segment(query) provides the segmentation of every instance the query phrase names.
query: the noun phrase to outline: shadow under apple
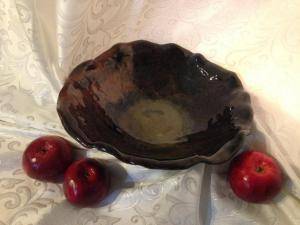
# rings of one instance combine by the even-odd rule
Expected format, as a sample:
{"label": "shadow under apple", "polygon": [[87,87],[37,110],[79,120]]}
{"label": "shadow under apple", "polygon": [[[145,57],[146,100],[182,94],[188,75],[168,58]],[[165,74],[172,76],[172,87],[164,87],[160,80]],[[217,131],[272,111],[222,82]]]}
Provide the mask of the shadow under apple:
{"label": "shadow under apple", "polygon": [[99,215],[95,213],[95,209],[101,211],[101,209],[111,204],[117,199],[120,194],[122,190],[134,187],[134,183],[132,179],[121,165],[115,162],[107,160],[103,160],[95,158],[97,160],[101,163],[105,164],[111,179],[110,182],[110,187],[108,195],[99,203],[88,207],[83,207],[75,205],[70,204],[67,200],[64,200],[58,204],[53,207],[48,214],[44,215],[42,219],[38,223],[38,225],[44,225],[63,224],[67,225],[80,224],[88,224],[89,221],[102,221],[104,222],[99,224],[113,224],[112,221],[117,221],[120,219],[116,218],[107,216]]}

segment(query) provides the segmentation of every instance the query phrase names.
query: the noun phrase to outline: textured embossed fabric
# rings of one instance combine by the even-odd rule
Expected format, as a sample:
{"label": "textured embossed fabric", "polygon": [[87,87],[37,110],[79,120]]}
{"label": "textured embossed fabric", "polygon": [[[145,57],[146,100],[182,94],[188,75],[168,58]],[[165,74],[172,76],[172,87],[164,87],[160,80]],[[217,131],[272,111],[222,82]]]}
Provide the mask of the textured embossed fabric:
{"label": "textured embossed fabric", "polygon": [[[146,225],[300,225],[300,88],[300,0],[177,0],[55,0],[51,1],[33,0],[0,0],[0,225],[27,225],[31,224],[48,225],[127,225],[131,224]],[[22,170],[21,163],[22,152],[28,143],[38,136],[46,134],[57,134],[72,140],[63,129],[56,112],[56,101],[58,93],[67,75],[74,66],[83,61],[94,57],[117,42],[133,41],[137,39],[145,39],[160,43],[174,42],[194,52],[201,52],[212,61],[238,73],[246,89],[251,94],[255,116],[256,131],[247,138],[246,146],[263,149],[278,159],[284,171],[286,180],[281,194],[269,204],[258,205],[245,203],[234,196],[226,181],[226,171],[229,163],[218,166],[198,165],[185,171],[169,171],[153,170],[121,163],[112,156],[93,150],[87,152],[87,156],[108,159],[110,167],[118,172],[113,182],[114,190],[101,205],[91,208],[76,208],[67,203],[63,195],[61,184],[39,182],[27,177]]]}

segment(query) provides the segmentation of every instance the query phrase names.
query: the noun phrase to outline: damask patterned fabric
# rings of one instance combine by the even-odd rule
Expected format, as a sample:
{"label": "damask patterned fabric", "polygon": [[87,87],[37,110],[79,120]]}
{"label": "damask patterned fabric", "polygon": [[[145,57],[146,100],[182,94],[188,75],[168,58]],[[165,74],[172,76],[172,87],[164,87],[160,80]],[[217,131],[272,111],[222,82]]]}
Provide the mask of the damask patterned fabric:
{"label": "damask patterned fabric", "polygon": [[[177,0],[56,0],[51,1],[31,0],[0,0],[0,225],[27,225],[31,224],[48,225],[127,225],[131,224],[144,225],[278,225],[300,224],[300,88],[300,0]],[[255,116],[256,131],[247,138],[246,145],[255,148],[265,149],[277,159],[284,170],[286,180],[282,192],[272,203],[260,205],[245,203],[234,196],[226,181],[226,171],[229,163],[218,166],[212,166],[200,164],[184,171],[167,171],[153,170],[121,163],[110,155],[93,150],[87,152],[88,156],[108,159],[111,167],[117,170],[120,166],[124,168],[114,180],[115,189],[101,205],[93,208],[77,208],[67,203],[63,195],[61,184],[45,183],[28,178],[21,169],[22,152],[28,143],[40,135],[49,134],[59,135],[71,140],[62,127],[56,112],[56,101],[58,93],[67,75],[74,66],[83,61],[94,57],[117,42],[133,41],[137,39],[145,39],[160,43],[174,42],[194,52],[201,52],[212,61],[238,73],[246,89],[251,94]]]}

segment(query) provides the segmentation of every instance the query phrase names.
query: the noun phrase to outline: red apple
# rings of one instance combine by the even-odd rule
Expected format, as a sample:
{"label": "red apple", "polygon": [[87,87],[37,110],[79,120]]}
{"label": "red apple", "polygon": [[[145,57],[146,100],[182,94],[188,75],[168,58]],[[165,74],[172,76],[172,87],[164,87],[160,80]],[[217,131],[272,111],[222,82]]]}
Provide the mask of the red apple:
{"label": "red apple", "polygon": [[62,175],[63,175],[68,166],[72,163],[73,159],[73,150],[72,146],[70,142],[61,137],[55,136],[43,136],[33,141],[28,145],[23,154],[23,161],[22,159],[23,168],[27,175],[31,177],[36,179],[50,181],[54,181],[58,179]]}
{"label": "red apple", "polygon": [[256,203],[261,203],[266,202],[270,200],[278,194],[281,188],[283,181],[281,169],[275,159],[269,156],[264,153],[257,151],[245,151],[233,159],[230,166],[228,176],[229,182],[233,191],[237,196],[246,201]]}
{"label": "red apple", "polygon": [[81,205],[91,205],[99,202],[107,195],[109,188],[109,178],[107,170],[103,165],[96,160],[90,158],[86,158],[75,162],[68,168],[65,174],[64,183],[64,192],[66,197],[69,202],[74,204]]}

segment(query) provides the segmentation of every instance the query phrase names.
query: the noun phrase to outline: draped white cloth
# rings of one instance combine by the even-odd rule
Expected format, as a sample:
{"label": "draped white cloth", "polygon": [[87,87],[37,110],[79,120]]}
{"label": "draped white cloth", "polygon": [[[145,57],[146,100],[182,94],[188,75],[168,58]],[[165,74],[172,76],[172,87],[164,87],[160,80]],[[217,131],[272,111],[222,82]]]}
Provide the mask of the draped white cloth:
{"label": "draped white cloth", "polygon": [[[31,224],[48,225],[120,225],[138,224],[145,225],[276,225],[300,224],[300,75],[300,0],[294,0],[159,0],[55,0],[51,1],[33,0],[0,0],[0,225],[27,225]],[[22,153],[28,143],[38,136],[46,134],[57,134],[72,140],[63,129],[56,112],[56,99],[66,77],[73,67],[83,61],[94,57],[118,42],[132,41],[138,39],[145,39],[160,43],[174,42],[194,52],[200,52],[212,61],[238,73],[246,89],[251,94],[257,130],[247,139],[246,146],[267,151],[279,161],[285,173],[285,183],[281,194],[269,204],[248,204],[235,197],[226,181],[227,164],[216,166],[200,164],[184,171],[167,171],[153,170],[121,163],[112,156],[93,150],[87,152],[87,156],[107,159],[112,167],[117,171],[114,181],[114,190],[101,205],[91,208],[76,208],[65,201],[61,184],[44,183],[28,178],[22,170],[21,161]],[[121,165],[125,170],[119,170]]]}

